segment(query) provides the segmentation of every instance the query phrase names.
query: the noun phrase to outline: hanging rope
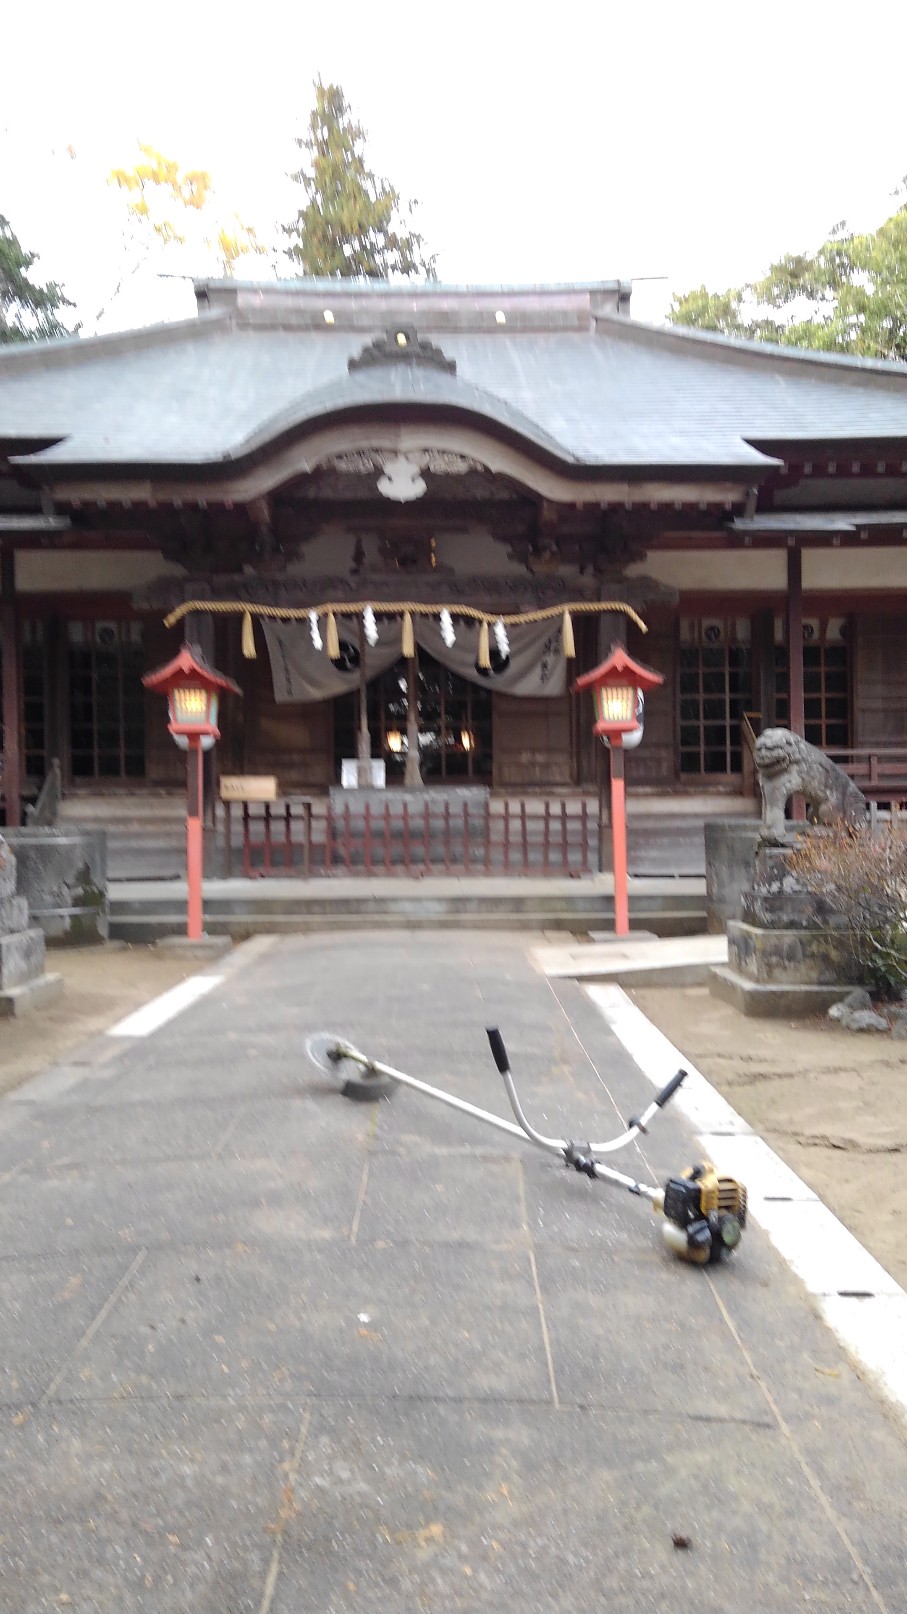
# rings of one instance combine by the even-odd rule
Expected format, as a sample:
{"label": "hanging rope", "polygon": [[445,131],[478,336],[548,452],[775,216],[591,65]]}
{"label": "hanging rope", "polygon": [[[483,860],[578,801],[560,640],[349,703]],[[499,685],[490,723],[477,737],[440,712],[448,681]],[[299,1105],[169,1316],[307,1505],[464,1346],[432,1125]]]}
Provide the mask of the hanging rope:
{"label": "hanging rope", "polygon": [[[621,601],[579,601],[513,613],[487,612],[475,607],[458,603],[442,606],[411,601],[393,602],[370,601],[334,602],[302,607],[260,605],[245,601],[196,601],[182,602],[163,619],[165,627],[173,627],[189,614],[203,612],[218,615],[241,614],[248,622],[251,633],[251,618],[282,621],[306,620],[326,616],[327,655],[336,657],[339,653],[336,617],[356,616],[368,607],[378,616],[404,617],[404,637],[408,615],[410,635],[414,615],[437,617],[442,610],[480,625],[480,665],[483,633],[488,654],[488,631],[497,621],[511,627],[561,619],[563,652],[569,660],[576,656],[572,617],[579,615],[623,614],[644,634],[648,631],[645,623],[633,608]],[[244,631],[244,644],[249,641]]]}

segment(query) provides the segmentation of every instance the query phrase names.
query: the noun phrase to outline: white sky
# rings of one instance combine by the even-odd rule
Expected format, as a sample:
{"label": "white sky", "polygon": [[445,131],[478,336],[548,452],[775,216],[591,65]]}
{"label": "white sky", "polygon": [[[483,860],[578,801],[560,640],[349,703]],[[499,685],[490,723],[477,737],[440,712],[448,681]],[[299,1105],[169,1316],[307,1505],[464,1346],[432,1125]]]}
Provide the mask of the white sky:
{"label": "white sky", "polygon": [[[0,111],[0,207],[26,247],[40,252],[39,274],[61,280],[89,324],[129,264],[121,239],[122,202],[103,183],[111,167],[131,164],[141,138],[187,166],[208,168],[225,204],[268,233],[299,206],[285,176],[299,157],[292,137],[306,125],[315,75],[340,83],[367,133],[370,165],[421,204],[417,220],[444,280],[492,283],[667,276],[633,291],[637,317],[660,319],[674,290],[705,282],[716,290],[755,275],[783,251],[816,245],[839,218],[871,228],[895,209],[891,193],[907,170],[900,67],[907,56],[907,5],[867,0],[857,10],[836,0],[663,4],[658,0],[558,0],[554,5],[394,0],[281,6],[270,0],[202,7],[165,0],[148,7],[52,0],[33,15],[38,40],[24,23],[8,51]],[[191,290],[148,271],[111,305],[104,329],[194,312]],[[198,253],[167,262],[171,270],[212,271]]]}

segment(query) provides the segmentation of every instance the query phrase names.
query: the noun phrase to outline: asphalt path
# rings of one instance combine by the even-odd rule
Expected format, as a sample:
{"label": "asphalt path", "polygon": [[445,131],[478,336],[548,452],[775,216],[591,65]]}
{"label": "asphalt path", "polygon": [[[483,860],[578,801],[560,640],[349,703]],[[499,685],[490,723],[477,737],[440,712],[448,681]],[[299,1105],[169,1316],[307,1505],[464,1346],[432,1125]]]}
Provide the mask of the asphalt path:
{"label": "asphalt path", "polygon": [[[146,1037],[105,1037],[0,1101],[0,1602],[4,1614],[71,1609],[77,1614],[301,1614],[612,1610],[638,1614],[691,1607],[699,1614],[902,1611],[906,1605],[907,1446],[901,1429],[860,1377],[757,1227],[729,1262],[706,1273],[669,1258],[646,1203],[575,1175],[553,1158],[402,1089],[377,1106],[353,1104],[305,1061],[304,1042],[315,1030],[339,1031],[370,1054],[507,1115],[484,1027],[500,1025],[531,1121],[556,1135],[606,1137],[653,1092],[578,982],[545,979],[531,961],[530,935],[414,932],[254,939],[213,969],[223,981]],[[633,1175],[656,1183],[697,1157],[684,1121],[667,1110],[649,1136],[616,1161]]]}

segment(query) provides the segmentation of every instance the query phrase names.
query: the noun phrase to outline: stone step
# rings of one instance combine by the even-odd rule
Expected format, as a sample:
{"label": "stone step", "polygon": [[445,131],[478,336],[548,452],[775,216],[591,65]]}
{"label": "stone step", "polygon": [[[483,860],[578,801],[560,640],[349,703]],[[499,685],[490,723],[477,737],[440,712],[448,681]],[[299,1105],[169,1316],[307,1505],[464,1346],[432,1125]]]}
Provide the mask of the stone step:
{"label": "stone step", "polygon": [[[608,929],[613,922],[613,911],[602,910],[585,918],[574,911],[516,912],[500,909],[481,912],[375,912],[307,913],[302,911],[252,915],[239,912],[205,912],[205,931],[212,935],[229,935],[238,940],[254,934],[306,934],[328,931],[455,929],[470,930],[558,931],[575,935]],[[185,908],[167,913],[143,913],[139,911],[111,916],[111,934],[115,939],[142,944],[184,932],[186,921]],[[702,933],[705,913],[701,910],[674,911],[631,915],[631,928],[662,936],[690,936]]]}
{"label": "stone step", "polygon": [[[353,894],[321,894],[301,885],[298,892],[269,892],[264,881],[260,889],[255,882],[248,888],[226,894],[204,893],[205,914],[213,918],[235,915],[245,918],[296,917],[331,919],[347,918],[357,922],[378,916],[408,920],[418,916],[433,918],[442,915],[468,920],[479,916],[507,914],[517,919],[528,916],[568,915],[586,928],[595,928],[597,919],[614,915],[613,897],[606,891],[575,896],[562,890],[543,893],[483,894],[478,883],[475,892],[424,893],[405,889],[396,894],[376,890]],[[168,916],[185,910],[185,891],[154,891],[153,887],[146,893],[125,895],[112,888],[110,900],[111,922],[141,915],[148,917]],[[653,914],[695,914],[704,922],[705,902],[695,894],[651,892],[630,895],[631,913],[643,917]]]}

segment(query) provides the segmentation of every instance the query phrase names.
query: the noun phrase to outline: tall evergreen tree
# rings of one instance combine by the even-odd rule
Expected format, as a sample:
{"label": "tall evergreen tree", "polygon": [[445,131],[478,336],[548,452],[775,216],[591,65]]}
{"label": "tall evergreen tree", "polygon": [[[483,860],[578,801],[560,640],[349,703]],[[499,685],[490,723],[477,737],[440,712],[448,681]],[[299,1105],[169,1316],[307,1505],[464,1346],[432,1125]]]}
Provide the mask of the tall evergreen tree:
{"label": "tall evergreen tree", "polygon": [[398,191],[385,179],[377,177],[365,162],[365,130],[355,120],[341,87],[316,80],[315,101],[306,134],[295,142],[308,155],[305,164],[292,178],[303,187],[306,203],[284,231],[290,242],[288,253],[306,275],[340,278],[360,277],[383,279],[414,277],[436,278],[435,258],[426,254],[422,236],[412,229],[412,202],[403,205]]}
{"label": "tall evergreen tree", "polygon": [[56,283],[51,282],[43,286],[36,284],[28,274],[36,260],[36,254],[25,251],[6,218],[0,214],[0,344],[63,336],[71,334],[57,316],[59,310],[72,306]]}

